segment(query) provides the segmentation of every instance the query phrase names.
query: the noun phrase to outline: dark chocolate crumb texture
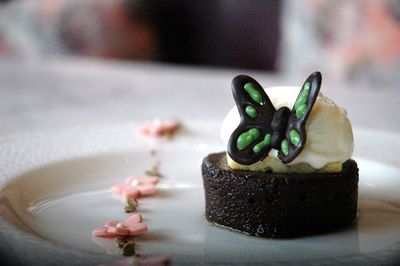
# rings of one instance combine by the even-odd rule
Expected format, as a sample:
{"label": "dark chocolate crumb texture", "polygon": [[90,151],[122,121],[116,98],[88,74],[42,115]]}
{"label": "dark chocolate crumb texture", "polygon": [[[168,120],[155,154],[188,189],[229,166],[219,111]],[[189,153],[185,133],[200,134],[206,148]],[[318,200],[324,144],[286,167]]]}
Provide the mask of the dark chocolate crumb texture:
{"label": "dark chocolate crumb texture", "polygon": [[311,173],[299,174],[269,173],[231,170],[227,164],[225,152],[208,155],[202,162],[202,171],[205,193],[206,217],[209,222],[227,227],[260,237],[281,238],[296,237],[330,231],[350,224],[355,220],[357,211],[358,181],[358,169],[355,160],[349,160],[344,163],[340,173]]}

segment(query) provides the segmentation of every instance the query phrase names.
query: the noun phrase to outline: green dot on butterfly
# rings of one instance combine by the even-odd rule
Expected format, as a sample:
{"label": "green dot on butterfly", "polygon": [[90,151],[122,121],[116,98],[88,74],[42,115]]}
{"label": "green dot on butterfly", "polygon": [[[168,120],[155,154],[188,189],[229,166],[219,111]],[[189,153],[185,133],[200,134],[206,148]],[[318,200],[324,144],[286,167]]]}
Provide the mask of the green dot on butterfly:
{"label": "green dot on butterfly", "polygon": [[289,152],[289,145],[287,140],[283,140],[281,143],[281,150],[284,155],[287,156]]}
{"label": "green dot on butterfly", "polygon": [[303,116],[307,109],[307,108],[306,104],[304,104],[300,105],[297,109],[296,107],[296,114],[295,114],[297,119],[299,119]]}
{"label": "green dot on butterfly", "polygon": [[256,88],[254,84],[250,83],[246,83],[244,86],[245,91],[246,91],[253,100],[258,103],[261,104],[263,99],[261,94]]}
{"label": "green dot on butterfly", "polygon": [[245,148],[257,139],[260,135],[261,134],[259,129],[255,128],[253,128],[246,131],[239,135],[238,139],[237,140],[237,146],[238,150],[242,150]]}
{"label": "green dot on butterfly", "polygon": [[304,90],[308,93],[310,88],[310,83],[308,82],[306,82],[304,86]]}
{"label": "green dot on butterfly", "polygon": [[262,151],[266,146],[270,144],[272,136],[270,135],[272,134],[266,134],[263,141],[262,141],[258,143],[253,147],[253,151],[254,153],[258,153]]}
{"label": "green dot on butterfly", "polygon": [[296,130],[292,129],[289,133],[291,143],[296,146],[299,144],[300,140],[300,136],[299,134]]}
{"label": "green dot on butterfly", "polygon": [[304,87],[301,91],[294,105],[295,110],[296,109],[301,105],[305,104],[307,101],[308,95],[309,97],[310,83],[308,82],[306,83],[305,83]]}
{"label": "green dot on butterfly", "polygon": [[248,116],[252,118],[256,118],[257,116],[257,112],[255,108],[249,105],[247,107],[246,105],[245,111]]}

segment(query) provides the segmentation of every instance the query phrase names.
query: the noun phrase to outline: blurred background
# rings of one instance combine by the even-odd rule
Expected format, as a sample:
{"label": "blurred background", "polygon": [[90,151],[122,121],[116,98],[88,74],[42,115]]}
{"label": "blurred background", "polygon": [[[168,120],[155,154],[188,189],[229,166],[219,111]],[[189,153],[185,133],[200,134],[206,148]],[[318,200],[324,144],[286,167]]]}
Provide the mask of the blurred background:
{"label": "blurred background", "polygon": [[112,60],[127,60],[161,62],[165,63],[251,69],[303,76],[315,70],[321,70],[332,81],[361,81],[376,86],[395,86],[400,80],[400,0],[306,0],[302,1],[290,0],[204,0],[200,1],[186,0],[0,0],[0,60],[15,58],[19,60],[44,60],[48,58],[64,56],[78,56],[104,58]]}

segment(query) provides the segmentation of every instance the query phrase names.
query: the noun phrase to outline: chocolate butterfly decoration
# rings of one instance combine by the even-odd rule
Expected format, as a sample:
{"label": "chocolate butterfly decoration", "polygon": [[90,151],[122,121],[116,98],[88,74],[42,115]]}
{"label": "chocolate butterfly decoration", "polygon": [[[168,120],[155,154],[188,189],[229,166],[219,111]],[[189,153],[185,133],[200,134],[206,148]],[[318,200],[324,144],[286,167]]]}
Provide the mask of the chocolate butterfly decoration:
{"label": "chocolate butterfly decoration", "polygon": [[240,75],[234,78],[232,82],[232,91],[241,119],[239,126],[235,129],[230,138],[227,151],[230,157],[238,163],[245,165],[249,165],[264,159],[269,153],[272,148],[278,150],[278,157],[283,163],[288,163],[294,160],[303,149],[306,141],[305,123],[313,107],[319,92],[322,80],[321,72],[313,72],[306,80],[303,85],[291,111],[288,107],[280,107],[277,111],[271,101],[260,84],[251,77],[244,75]]}

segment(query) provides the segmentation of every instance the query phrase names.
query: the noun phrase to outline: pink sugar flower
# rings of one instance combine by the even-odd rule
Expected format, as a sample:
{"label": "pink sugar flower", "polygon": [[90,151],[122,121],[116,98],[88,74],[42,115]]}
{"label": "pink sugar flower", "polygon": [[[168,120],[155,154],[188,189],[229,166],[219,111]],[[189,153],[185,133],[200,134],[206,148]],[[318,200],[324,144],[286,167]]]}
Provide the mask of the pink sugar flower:
{"label": "pink sugar flower", "polygon": [[139,128],[139,132],[143,135],[148,136],[153,136],[158,137],[163,136],[168,134],[171,135],[175,133],[180,129],[181,125],[178,121],[173,119],[165,120],[161,120],[155,119],[157,120],[153,120],[153,122],[147,123],[143,125]]}
{"label": "pink sugar flower", "polygon": [[148,229],[146,225],[142,220],[142,216],[139,214],[133,214],[124,221],[123,223],[117,220],[111,220],[106,222],[104,227],[97,228],[92,231],[92,236],[97,237],[106,237],[110,238],[120,236],[131,236],[143,234],[147,233]]}
{"label": "pink sugar flower", "polygon": [[126,179],[125,183],[121,183],[117,184],[112,187],[112,192],[114,196],[120,197],[124,200],[133,199],[137,199],[143,196],[149,196],[156,193],[155,183],[156,185],[160,179],[157,177],[147,177],[143,178],[139,177],[130,177]]}
{"label": "pink sugar flower", "polygon": [[125,183],[120,183],[115,185],[111,188],[113,196],[115,196],[121,198],[126,201],[129,199],[137,199],[141,197],[142,196],[141,192],[138,188]]}

